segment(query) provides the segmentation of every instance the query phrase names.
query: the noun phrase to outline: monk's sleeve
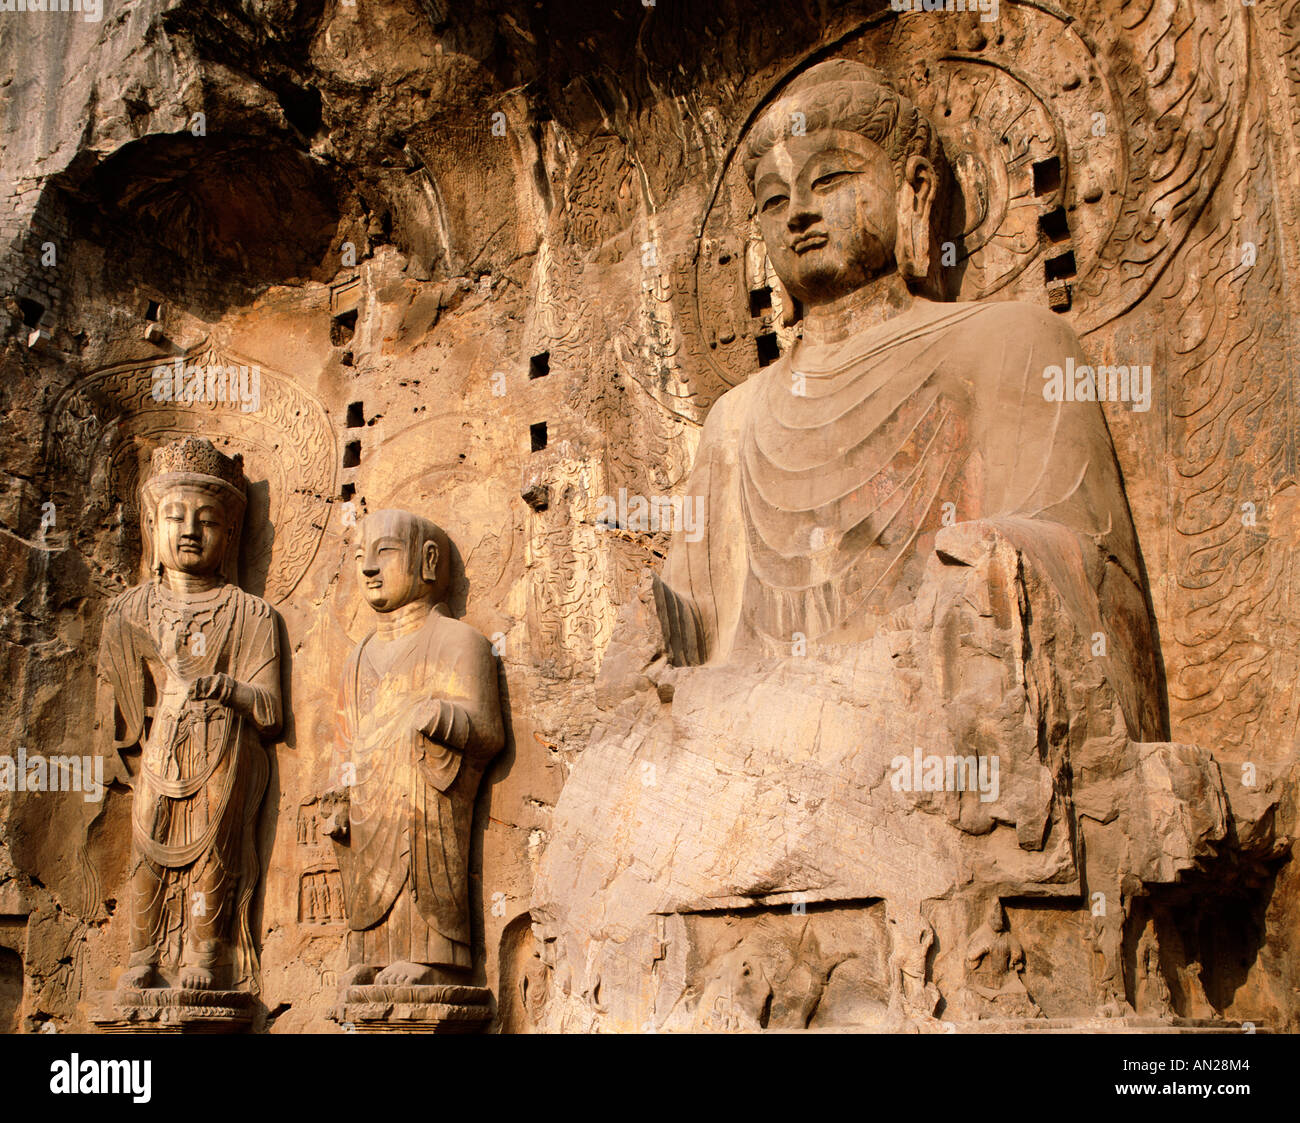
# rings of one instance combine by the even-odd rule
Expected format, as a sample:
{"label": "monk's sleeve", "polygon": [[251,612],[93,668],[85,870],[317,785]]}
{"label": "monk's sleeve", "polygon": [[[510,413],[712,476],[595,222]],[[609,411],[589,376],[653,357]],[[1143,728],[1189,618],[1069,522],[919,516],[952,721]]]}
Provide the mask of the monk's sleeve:
{"label": "monk's sleeve", "polygon": [[504,744],[504,733],[501,712],[496,659],[487,641],[480,635],[471,635],[457,654],[454,679],[457,685],[459,697],[438,699],[438,712],[425,727],[424,734],[431,740],[475,760],[486,761],[500,751]]}

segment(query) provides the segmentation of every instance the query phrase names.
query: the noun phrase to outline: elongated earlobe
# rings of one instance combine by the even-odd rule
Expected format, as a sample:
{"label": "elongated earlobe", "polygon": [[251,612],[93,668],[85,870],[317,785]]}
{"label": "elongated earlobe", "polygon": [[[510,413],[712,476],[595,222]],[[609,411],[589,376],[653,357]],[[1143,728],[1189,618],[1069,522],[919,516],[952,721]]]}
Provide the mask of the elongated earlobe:
{"label": "elongated earlobe", "polygon": [[896,256],[899,272],[910,285],[919,285],[927,281],[931,272],[931,212],[935,194],[935,172],[929,161],[920,156],[911,156],[907,162],[898,200]]}
{"label": "elongated earlobe", "polygon": [[421,576],[424,581],[436,584],[438,579],[437,569],[439,554],[437,543],[432,541],[427,541],[423,544],[422,555],[422,565]]}

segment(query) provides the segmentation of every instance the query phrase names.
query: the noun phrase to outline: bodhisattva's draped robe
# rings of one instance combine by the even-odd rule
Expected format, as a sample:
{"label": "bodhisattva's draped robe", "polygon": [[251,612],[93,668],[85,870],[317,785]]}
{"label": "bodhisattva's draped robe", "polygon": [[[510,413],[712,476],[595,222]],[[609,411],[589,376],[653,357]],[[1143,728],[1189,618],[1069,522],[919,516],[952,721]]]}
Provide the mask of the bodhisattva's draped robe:
{"label": "bodhisattva's draped robe", "polygon": [[705,533],[697,542],[679,538],[665,568],[661,604],[678,664],[731,662],[741,653],[788,653],[799,638],[847,644],[870,636],[883,618],[911,603],[939,531],[953,521],[993,520],[1053,578],[1085,636],[1101,621],[1131,736],[1158,737],[1149,616],[1132,522],[1102,409],[1096,402],[1052,402],[1044,397],[1044,368],[1085,362],[1079,342],[1064,320],[1047,310],[1021,304],[944,304],[920,301],[906,313],[830,346],[797,348],[722,397],[707,418],[687,494],[705,499]]}
{"label": "bodhisattva's draped robe", "polygon": [[[182,942],[191,937],[230,939],[232,920],[237,953],[236,975],[254,983],[255,955],[247,920],[259,869],[254,826],[270,770],[262,738],[273,735],[282,722],[277,625],[268,603],[230,583],[198,594],[176,594],[156,580],[129,589],[110,604],[105,618],[100,645],[100,675],[112,690],[100,719],[120,750],[143,746],[132,806],[133,872],[139,890],[139,863],[144,864],[156,893],[152,910],[135,910],[131,942],[133,959],[150,947],[159,949],[163,963],[180,961]],[[214,700],[195,701],[187,696],[195,679],[223,672],[252,690],[253,710],[248,716]]]}
{"label": "bodhisattva's draped robe", "polygon": [[[485,763],[501,749],[504,741],[495,657],[483,636],[467,625],[450,618],[444,605],[437,605],[417,631],[381,645],[373,633],[352,651],[345,668],[338,705],[336,778],[348,763],[356,771],[349,787],[349,840],[337,846],[351,937],[349,962],[381,966],[402,961],[460,967],[471,966],[468,897],[469,844],[475,797]],[[431,738],[416,730],[416,715],[429,699],[440,703]]]}

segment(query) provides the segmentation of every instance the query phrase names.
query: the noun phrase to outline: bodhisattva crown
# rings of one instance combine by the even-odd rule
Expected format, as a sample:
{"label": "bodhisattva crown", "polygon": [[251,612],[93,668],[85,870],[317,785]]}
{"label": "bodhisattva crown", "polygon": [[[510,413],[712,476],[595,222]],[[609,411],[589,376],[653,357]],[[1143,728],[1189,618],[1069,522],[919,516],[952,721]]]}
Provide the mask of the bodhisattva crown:
{"label": "bodhisattva crown", "polygon": [[245,492],[245,481],[242,455],[225,456],[210,441],[195,437],[185,437],[180,440],[161,446],[153,451],[151,463],[151,477],[181,473],[212,477],[228,485],[242,496]]}

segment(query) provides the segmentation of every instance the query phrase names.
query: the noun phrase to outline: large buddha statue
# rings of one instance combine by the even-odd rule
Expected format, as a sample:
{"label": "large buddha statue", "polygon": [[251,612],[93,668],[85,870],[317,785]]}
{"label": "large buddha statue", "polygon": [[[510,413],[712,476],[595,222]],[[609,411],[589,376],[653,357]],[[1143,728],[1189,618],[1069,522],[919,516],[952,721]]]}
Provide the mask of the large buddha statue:
{"label": "large buddha statue", "polygon": [[[534,894],[534,920],[556,977],[555,1026],[874,1025],[890,1018],[952,1016],[968,973],[962,950],[998,901],[1019,896],[1095,904],[1074,954],[1094,978],[1094,1005],[1122,1000],[1123,896],[1138,884],[1167,877],[1223,831],[1223,809],[1214,766],[1196,749],[1161,744],[1160,676],[1137,542],[1102,406],[1044,393],[1047,368],[1087,365],[1078,339],[1060,316],[1029,304],[947,302],[940,247],[952,178],[934,125],[874,70],[838,59],[815,66],[787,87],[756,121],[743,148],[757,219],[787,312],[803,323],[794,347],[719,399],[707,417],[686,493],[703,505],[705,532],[675,542],[663,570],[622,614],[597,684],[603,715],[564,788]],[[1134,792],[1172,788],[1179,814],[1154,814]]]}

